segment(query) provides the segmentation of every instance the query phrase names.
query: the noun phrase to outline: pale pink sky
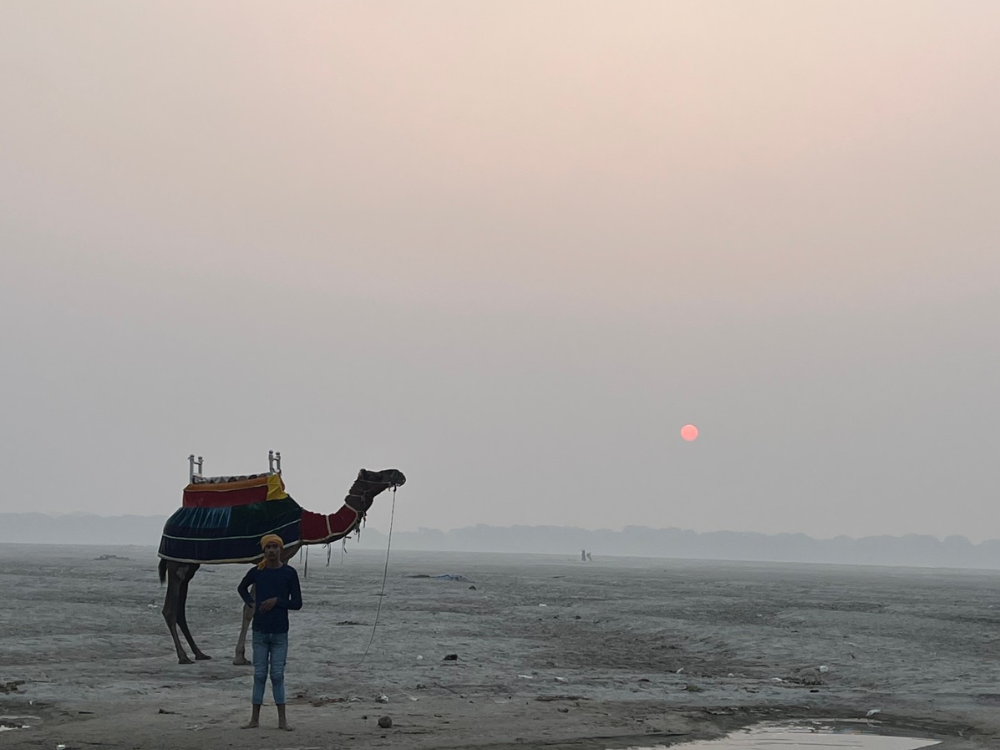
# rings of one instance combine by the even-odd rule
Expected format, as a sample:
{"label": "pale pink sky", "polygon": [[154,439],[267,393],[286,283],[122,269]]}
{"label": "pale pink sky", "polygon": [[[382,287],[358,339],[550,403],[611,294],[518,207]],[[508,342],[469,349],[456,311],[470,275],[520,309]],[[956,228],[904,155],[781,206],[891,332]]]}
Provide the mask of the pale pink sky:
{"label": "pale pink sky", "polygon": [[[921,533],[1000,537],[996,475],[1000,325],[1000,46],[1000,4],[993,2],[614,2],[62,3],[32,0],[0,7],[0,329],[5,348],[0,452],[27,477],[35,510],[170,513],[178,503],[190,452],[204,453],[209,471],[257,471],[270,447],[284,451],[290,491],[307,508],[331,507],[357,469],[396,466],[412,477],[397,505],[398,527],[531,523],[805,532],[816,536]],[[677,431],[691,421],[703,431],[696,444],[683,444]],[[25,508],[21,492],[0,500],[0,512]],[[385,527],[384,503],[371,521]]]}

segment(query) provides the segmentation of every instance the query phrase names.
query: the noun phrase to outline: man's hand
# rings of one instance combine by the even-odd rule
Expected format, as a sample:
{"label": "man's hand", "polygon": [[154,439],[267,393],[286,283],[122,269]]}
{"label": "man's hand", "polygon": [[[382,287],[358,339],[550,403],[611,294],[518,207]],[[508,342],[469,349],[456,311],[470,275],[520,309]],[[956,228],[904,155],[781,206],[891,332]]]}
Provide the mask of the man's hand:
{"label": "man's hand", "polygon": [[259,611],[265,613],[269,611],[276,605],[277,601],[277,597],[273,597],[264,601],[260,605]]}

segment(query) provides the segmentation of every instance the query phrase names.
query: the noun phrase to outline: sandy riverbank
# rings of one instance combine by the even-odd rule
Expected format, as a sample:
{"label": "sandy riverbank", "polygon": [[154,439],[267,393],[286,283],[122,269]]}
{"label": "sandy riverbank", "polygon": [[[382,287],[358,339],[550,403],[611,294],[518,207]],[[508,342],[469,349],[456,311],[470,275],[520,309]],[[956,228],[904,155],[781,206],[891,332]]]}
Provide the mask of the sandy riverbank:
{"label": "sandy riverbank", "polygon": [[[250,670],[231,665],[240,607],[235,591],[243,566],[203,567],[192,584],[188,615],[196,640],[214,660],[179,666],[159,610],[162,602],[154,549],[0,545],[0,683],[24,681],[0,697],[0,714],[25,717],[31,728],[0,733],[0,747],[213,748],[394,748],[401,750],[478,747],[610,748],[671,743],[714,736],[734,727],[786,717],[861,718],[870,710],[888,727],[944,738],[947,749],[1000,747],[1000,671],[996,657],[1000,636],[1000,575],[983,572],[719,563],[617,558],[583,563],[573,557],[393,552],[376,638],[364,662],[382,582],[383,555],[351,549],[343,563],[337,550],[329,567],[314,549],[304,583],[305,609],[293,615],[288,680],[291,733],[277,732],[270,704],[256,733],[238,729],[249,713]],[[459,574],[470,582],[414,577]],[[394,724],[381,730],[376,719],[388,715]],[[129,559],[96,560],[106,553]]]}

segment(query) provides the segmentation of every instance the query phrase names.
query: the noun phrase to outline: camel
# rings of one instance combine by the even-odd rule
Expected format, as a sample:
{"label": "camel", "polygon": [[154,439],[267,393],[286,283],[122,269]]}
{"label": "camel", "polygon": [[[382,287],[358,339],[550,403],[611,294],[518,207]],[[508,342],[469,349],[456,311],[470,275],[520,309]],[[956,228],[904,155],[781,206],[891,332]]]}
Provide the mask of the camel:
{"label": "camel", "polygon": [[[325,515],[302,511],[311,518],[309,539],[304,529],[297,539],[286,543],[282,556],[283,563],[293,557],[304,545],[325,544],[342,539],[357,529],[377,495],[386,489],[401,486],[406,480],[401,471],[390,469],[376,472],[362,469],[345,499],[344,504],[336,513]],[[193,664],[184,650],[177,632],[179,626],[197,661],[211,659],[196,644],[188,626],[185,608],[188,589],[191,580],[201,566],[209,561],[167,559],[163,552],[165,544],[161,542],[159,577],[161,585],[167,583],[167,588],[162,612],[176,649],[179,664]],[[251,663],[245,657],[246,634],[253,615],[253,609],[244,605],[241,629],[234,655],[233,664],[244,665]],[[210,561],[214,564],[237,563],[245,564],[258,562],[262,557],[262,552],[251,558]]]}

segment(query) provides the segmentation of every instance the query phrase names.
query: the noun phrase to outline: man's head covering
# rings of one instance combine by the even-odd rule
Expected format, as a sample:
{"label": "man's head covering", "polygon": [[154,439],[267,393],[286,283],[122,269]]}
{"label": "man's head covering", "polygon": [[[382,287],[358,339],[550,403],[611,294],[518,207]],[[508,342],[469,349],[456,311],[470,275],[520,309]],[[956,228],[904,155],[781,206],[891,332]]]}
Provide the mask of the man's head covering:
{"label": "man's head covering", "polygon": [[[283,538],[275,534],[267,534],[261,538],[260,543],[261,549],[264,549],[268,544],[273,543],[277,544],[282,550],[284,546]],[[266,559],[262,559],[257,565],[258,569],[263,569],[266,565]]]}

